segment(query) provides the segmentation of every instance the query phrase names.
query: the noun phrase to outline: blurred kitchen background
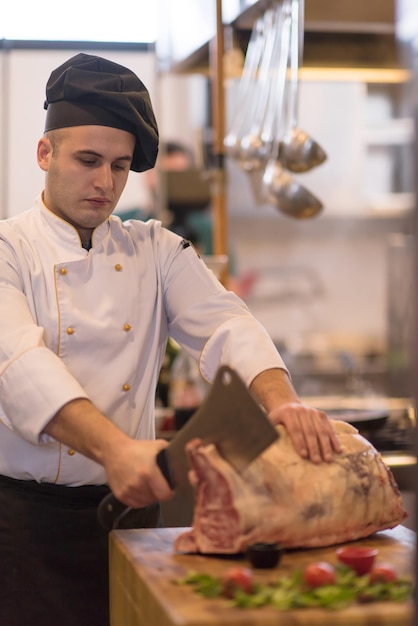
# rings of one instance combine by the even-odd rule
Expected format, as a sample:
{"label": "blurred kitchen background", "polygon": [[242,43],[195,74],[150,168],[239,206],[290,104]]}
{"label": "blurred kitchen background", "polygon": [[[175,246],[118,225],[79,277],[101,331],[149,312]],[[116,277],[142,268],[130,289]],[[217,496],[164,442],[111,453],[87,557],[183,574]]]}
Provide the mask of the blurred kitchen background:
{"label": "blurred kitchen background", "polygon": [[[395,0],[370,2],[330,3],[323,0],[306,0],[305,41],[300,90],[299,122],[321,145],[329,157],[321,166],[303,175],[303,183],[324,203],[322,213],[312,220],[294,220],[268,204],[257,205],[248,177],[233,159],[226,159],[228,232],[232,271],[246,301],[284,353],[300,393],[307,395],[348,392],[353,375],[363,378],[363,391],[400,396],[407,394],[408,329],[411,322],[410,220],[415,201],[412,162],[414,136],[413,121],[404,96],[409,76],[395,42]],[[216,32],[214,1],[189,2],[172,0],[160,14],[159,29],[167,28],[158,57],[153,44],[100,45],[96,43],[31,42],[3,39],[0,51],[0,136],[2,153],[0,179],[0,217],[7,217],[30,207],[42,185],[42,174],[35,162],[36,142],[43,128],[43,88],[52,68],[80,50],[106,55],[135,69],[152,93],[163,139],[180,141],[192,150],[198,163],[205,169],[205,147],[211,140],[211,73],[207,43]],[[231,21],[225,28],[225,125],[228,130],[235,109],[246,41],[255,18],[273,2],[224,2],[225,14]],[[120,210],[145,205],[148,200],[143,175],[132,174]]]}
{"label": "blurred kitchen background", "polygon": [[[159,0],[153,23],[155,36],[134,35],[149,7],[140,2],[124,11],[124,26],[115,21],[113,30],[89,36],[88,21],[83,17],[84,32],[78,35],[76,20],[69,35],[60,40],[55,27],[22,38],[0,33],[0,127],[0,219],[29,209],[42,187],[43,175],[35,163],[36,143],[43,130],[44,86],[52,69],[78,51],[106,56],[135,70],[150,90],[163,141],[177,141],[188,147],[209,191],[208,206],[199,210],[209,216],[219,200],[224,217],[220,244],[214,244],[209,256],[229,255],[228,278],[269,332],[287,362],[298,392],[334,410],[346,409],[370,418],[387,415],[377,428],[366,419],[366,433],[384,451],[394,455],[393,467],[408,499],[412,489],[412,429],[414,425],[411,347],[414,327],[416,183],[414,101],[418,9],[414,0],[304,0],[303,56],[300,60],[299,125],[319,142],[328,156],[325,162],[308,172],[295,176],[323,203],[323,210],[313,219],[296,219],[283,214],[270,202],[258,199],[251,178],[219,143],[219,130],[230,130],[240,105],[240,82],[250,35],[257,19],[276,3],[271,0]],[[119,209],[121,213],[147,207],[152,199],[143,174],[132,174]],[[160,194],[160,216],[169,215],[166,187]],[[219,215],[211,228],[219,229]],[[26,30],[32,15],[25,14]],[[118,39],[118,27],[125,35]]]}

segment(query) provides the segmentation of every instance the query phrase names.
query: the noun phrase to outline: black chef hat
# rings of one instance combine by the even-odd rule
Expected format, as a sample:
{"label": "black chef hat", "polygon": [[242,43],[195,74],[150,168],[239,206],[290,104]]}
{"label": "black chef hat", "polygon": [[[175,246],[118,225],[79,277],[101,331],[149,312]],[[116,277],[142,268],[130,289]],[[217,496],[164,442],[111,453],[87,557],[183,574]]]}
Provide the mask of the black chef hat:
{"label": "black chef hat", "polygon": [[46,99],[43,106],[47,110],[45,131],[61,128],[88,125],[99,125],[117,128],[130,132],[135,136],[136,142],[131,169],[140,172],[152,168],[155,164],[158,151],[158,130],[148,91],[139,78],[130,69],[100,57],[81,53],[71,58],[52,72],[46,86]]}

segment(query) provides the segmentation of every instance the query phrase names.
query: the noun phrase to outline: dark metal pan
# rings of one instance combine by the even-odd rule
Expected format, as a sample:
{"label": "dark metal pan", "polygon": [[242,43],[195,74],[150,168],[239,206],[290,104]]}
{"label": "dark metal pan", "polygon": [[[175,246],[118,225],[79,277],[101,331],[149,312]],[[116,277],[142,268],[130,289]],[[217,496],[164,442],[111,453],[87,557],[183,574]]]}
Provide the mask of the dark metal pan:
{"label": "dark metal pan", "polygon": [[356,397],[325,396],[319,397],[304,398],[304,402],[310,405],[322,410],[332,419],[344,421],[353,425],[360,431],[368,431],[380,428],[384,425],[390,414],[390,406],[380,399]]}

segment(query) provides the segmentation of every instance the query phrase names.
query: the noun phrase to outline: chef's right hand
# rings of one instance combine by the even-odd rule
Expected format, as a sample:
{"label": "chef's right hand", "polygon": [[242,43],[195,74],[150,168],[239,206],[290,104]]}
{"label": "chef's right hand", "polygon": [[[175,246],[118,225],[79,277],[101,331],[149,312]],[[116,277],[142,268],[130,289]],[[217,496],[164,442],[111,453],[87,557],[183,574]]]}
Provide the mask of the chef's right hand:
{"label": "chef's right hand", "polygon": [[109,486],[116,498],[131,508],[139,508],[147,506],[156,501],[163,501],[171,499],[174,494],[157,465],[156,458],[159,451],[167,447],[168,442],[161,439],[140,441],[131,439],[127,439],[120,445],[112,450],[105,460],[104,465],[107,475]]}

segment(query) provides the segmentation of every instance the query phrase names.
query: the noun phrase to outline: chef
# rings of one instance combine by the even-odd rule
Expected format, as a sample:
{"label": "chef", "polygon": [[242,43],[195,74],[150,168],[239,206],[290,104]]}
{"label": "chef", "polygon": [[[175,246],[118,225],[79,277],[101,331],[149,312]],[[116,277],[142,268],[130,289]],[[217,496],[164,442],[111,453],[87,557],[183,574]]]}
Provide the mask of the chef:
{"label": "chef", "polygon": [[293,390],[285,365],[267,334],[237,295],[224,289],[202,262],[190,243],[162,227],[158,220],[121,222],[113,213],[131,170],[141,172],[154,166],[158,149],[158,131],[147,89],[137,76],[128,69],[100,57],[78,54],[53,71],[46,86],[46,129],[37,146],[37,161],[45,176],[45,187],[31,209],[0,223],[0,623],[9,626],[108,625],[107,535],[97,524],[96,507],[109,489],[125,504],[141,510],[137,524],[146,527],[158,524],[158,503],[174,495],[155,463],[156,454],[168,443],[155,439],[154,418],[155,389],[169,334],[198,362],[202,377],[211,383],[220,364],[232,365],[264,405],[272,421],[285,424],[299,453],[317,463],[329,461],[341,447],[325,414],[302,404]]}

